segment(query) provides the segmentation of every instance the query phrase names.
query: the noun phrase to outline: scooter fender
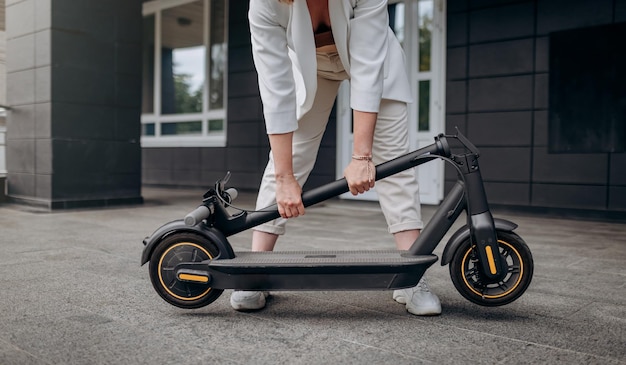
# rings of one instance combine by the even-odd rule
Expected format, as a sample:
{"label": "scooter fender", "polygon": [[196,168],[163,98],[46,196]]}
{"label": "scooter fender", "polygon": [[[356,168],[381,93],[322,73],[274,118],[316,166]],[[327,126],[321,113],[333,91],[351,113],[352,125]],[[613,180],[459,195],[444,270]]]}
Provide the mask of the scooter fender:
{"label": "scooter fender", "polygon": [[[469,226],[465,225],[457,230],[448,241],[444,249],[441,260],[441,265],[444,266],[451,262],[454,254],[459,247],[465,240],[469,238],[470,234]],[[514,223],[504,219],[494,218],[494,223],[496,231],[502,231],[511,232],[519,226]]]}
{"label": "scooter fender", "polygon": [[148,262],[154,250],[159,242],[167,236],[175,233],[188,232],[197,234],[206,238],[215,244],[219,250],[220,253],[218,258],[223,259],[234,258],[235,256],[233,249],[223,234],[214,228],[209,227],[205,224],[201,222],[194,226],[189,226],[184,223],[184,220],[180,219],[167,223],[156,230],[151,236],[147,237],[143,240],[144,248],[142,255],[141,262],[141,266]]}

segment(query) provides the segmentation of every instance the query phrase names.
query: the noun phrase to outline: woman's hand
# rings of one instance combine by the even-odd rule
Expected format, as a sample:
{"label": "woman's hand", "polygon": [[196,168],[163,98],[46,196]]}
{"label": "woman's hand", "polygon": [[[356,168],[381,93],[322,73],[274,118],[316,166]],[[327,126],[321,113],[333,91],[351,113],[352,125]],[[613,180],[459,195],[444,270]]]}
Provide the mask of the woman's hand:
{"label": "woman's hand", "polygon": [[367,191],[374,187],[375,183],[375,167],[370,157],[362,156],[354,156],[349,164],[344,171],[344,175],[347,181],[351,193],[356,196],[356,195]]}
{"label": "woman's hand", "polygon": [[353,195],[363,193],[374,187],[375,181],[375,167],[371,159],[372,151],[373,139],[377,117],[377,113],[353,110],[354,121],[353,126],[353,154],[352,159],[344,171],[344,176],[347,180],[350,191]]}
{"label": "woman's hand", "polygon": [[268,134],[274,162],[276,185],[276,201],[279,213],[282,218],[290,218],[304,215],[305,211],[302,199],[302,190],[293,173],[292,146],[293,132],[282,134]]}
{"label": "woman's hand", "polygon": [[276,176],[276,200],[279,213],[282,218],[288,218],[297,217],[301,215],[304,215],[305,211],[302,199],[302,189],[293,175]]}

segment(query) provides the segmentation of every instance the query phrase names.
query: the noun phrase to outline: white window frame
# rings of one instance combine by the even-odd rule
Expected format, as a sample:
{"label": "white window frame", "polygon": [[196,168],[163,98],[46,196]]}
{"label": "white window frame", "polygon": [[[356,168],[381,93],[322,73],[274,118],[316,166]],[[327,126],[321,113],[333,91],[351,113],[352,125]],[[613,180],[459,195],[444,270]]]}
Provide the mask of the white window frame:
{"label": "white window frame", "polygon": [[[205,82],[203,86],[203,111],[199,113],[175,114],[161,114],[161,35],[162,31],[161,27],[162,11],[171,8],[191,3],[198,0],[156,0],[143,3],[143,17],[154,16],[155,26],[154,41],[155,47],[154,58],[153,113],[141,114],[141,125],[154,124],[154,136],[141,135],[141,147],[225,147],[227,139],[227,105],[228,101],[227,84],[228,70],[226,61],[224,72],[224,86],[223,109],[217,110],[208,110],[208,94],[209,86],[208,82],[210,73],[209,67],[210,51],[210,25],[211,13],[210,0],[204,0],[204,19],[203,40],[206,52],[205,59]],[[175,122],[192,122],[194,121],[202,121],[202,129],[200,135],[161,135],[161,124]],[[217,133],[209,131],[209,120],[223,119],[223,129]],[[228,30],[224,29],[225,43],[228,44]],[[226,7],[226,19],[228,15],[229,1],[225,1]],[[227,18],[224,23],[227,29],[228,23]]]}
{"label": "white window frame", "polygon": [[[4,125],[0,125],[0,177],[6,176],[7,172],[6,167],[6,128]],[[0,194],[2,193],[1,191]]]}

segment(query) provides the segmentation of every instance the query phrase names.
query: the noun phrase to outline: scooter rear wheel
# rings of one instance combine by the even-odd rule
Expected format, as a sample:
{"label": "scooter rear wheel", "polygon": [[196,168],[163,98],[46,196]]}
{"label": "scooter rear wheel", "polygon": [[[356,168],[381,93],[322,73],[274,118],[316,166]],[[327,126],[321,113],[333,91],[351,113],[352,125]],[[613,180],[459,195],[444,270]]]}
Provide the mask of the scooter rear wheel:
{"label": "scooter rear wheel", "polygon": [[223,290],[210,288],[209,284],[181,281],[176,277],[175,266],[182,262],[199,262],[219,256],[219,250],[210,240],[195,234],[186,232],[173,234],[164,238],[153,251],[150,259],[149,272],[151,281],[158,294],[167,302],[180,308],[191,309],[199,308],[210,304],[222,294]]}
{"label": "scooter rear wheel", "polygon": [[472,302],[484,306],[499,306],[511,303],[520,297],[527,289],[532,279],[534,266],[531,252],[525,242],[515,233],[498,231],[497,235],[499,252],[505,264],[506,274],[498,281],[489,281],[482,272],[482,268],[474,248],[469,239],[462,243],[455,253],[449,266],[450,274],[453,284],[461,295]]}

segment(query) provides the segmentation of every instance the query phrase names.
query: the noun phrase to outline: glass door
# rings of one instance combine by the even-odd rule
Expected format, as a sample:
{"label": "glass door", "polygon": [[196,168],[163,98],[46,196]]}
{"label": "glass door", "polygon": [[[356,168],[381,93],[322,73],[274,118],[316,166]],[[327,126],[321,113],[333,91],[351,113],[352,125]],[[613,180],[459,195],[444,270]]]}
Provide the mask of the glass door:
{"label": "glass door", "polygon": [[[445,0],[391,0],[388,7],[390,26],[403,46],[407,58],[408,74],[411,81],[414,102],[409,105],[409,136],[411,149],[415,149],[434,143],[433,137],[445,130]],[[344,84],[341,88],[337,105],[338,128],[337,169],[337,177],[342,177],[344,169],[350,161],[352,149],[352,113],[348,103],[349,97],[349,88]],[[418,176],[421,202],[425,204],[439,204],[443,196],[444,169],[442,161],[434,161],[418,167]],[[341,198],[365,200],[378,200],[374,189],[355,197],[348,193]]]}
{"label": "glass door", "polygon": [[[412,115],[412,130],[415,134],[412,140],[412,148],[419,148],[432,144],[434,136],[445,131],[445,30],[445,17],[444,0],[420,0],[411,2],[411,19],[413,19],[411,33],[416,35],[413,40],[412,57],[415,62],[411,63],[410,78],[411,76],[415,102],[410,107]],[[443,197],[444,167],[443,161],[433,161],[418,167],[418,178],[420,186],[420,197],[423,204],[439,204]]]}

